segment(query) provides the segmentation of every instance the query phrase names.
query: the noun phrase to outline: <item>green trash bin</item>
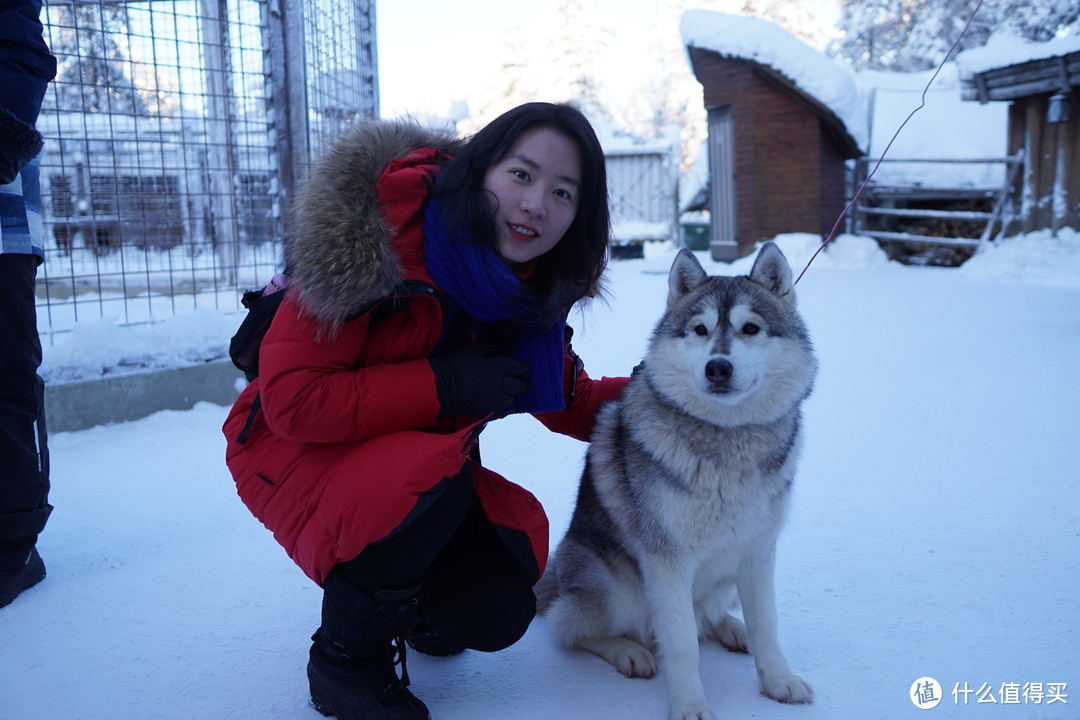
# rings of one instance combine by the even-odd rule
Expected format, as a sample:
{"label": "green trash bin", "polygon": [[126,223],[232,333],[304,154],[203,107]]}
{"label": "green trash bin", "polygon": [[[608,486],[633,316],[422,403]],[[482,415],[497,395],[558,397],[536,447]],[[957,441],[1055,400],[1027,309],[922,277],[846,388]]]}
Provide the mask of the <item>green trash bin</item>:
{"label": "green trash bin", "polygon": [[709,224],[705,222],[683,222],[681,225],[682,243],[683,247],[696,251],[709,250]]}

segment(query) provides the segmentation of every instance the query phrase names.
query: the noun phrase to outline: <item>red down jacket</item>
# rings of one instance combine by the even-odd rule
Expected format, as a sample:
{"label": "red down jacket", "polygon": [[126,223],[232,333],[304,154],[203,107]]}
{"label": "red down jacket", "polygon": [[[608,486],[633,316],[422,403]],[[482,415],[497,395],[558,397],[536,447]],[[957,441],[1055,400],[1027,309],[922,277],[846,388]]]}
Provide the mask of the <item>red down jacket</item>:
{"label": "red down jacket", "polygon": [[[293,227],[284,255],[293,281],[260,348],[260,376],[241,393],[224,425],[226,460],[242,500],[308,576],[321,585],[336,563],[354,558],[370,543],[386,536],[403,523],[423,495],[438,492],[440,482],[472,463],[477,494],[490,521],[516,557],[539,578],[548,556],[548,523],[542,507],[531,493],[468,459],[483,425],[466,418],[440,418],[434,376],[428,360],[444,328],[440,294],[423,265],[422,208],[441,161],[456,148],[455,141],[405,123],[373,122],[355,127],[316,165],[295,206]],[[621,393],[626,378],[590,379],[567,348],[564,374],[568,409],[536,416],[551,429],[586,441],[599,405]],[[243,444],[237,439],[250,422]],[[395,312],[387,312],[384,304],[394,302]]]}

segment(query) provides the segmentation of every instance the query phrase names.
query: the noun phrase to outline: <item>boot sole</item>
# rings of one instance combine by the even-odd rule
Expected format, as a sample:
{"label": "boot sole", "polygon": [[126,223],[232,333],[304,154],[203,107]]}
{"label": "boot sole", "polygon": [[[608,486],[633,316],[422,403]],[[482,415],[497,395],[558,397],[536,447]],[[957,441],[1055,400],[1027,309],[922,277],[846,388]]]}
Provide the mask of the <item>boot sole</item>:
{"label": "boot sole", "polygon": [[311,697],[309,702],[310,702],[311,707],[325,717],[331,717],[335,716],[335,710]]}
{"label": "boot sole", "polygon": [[[311,707],[325,717],[336,717],[337,713],[331,706],[311,697],[309,703]],[[432,720],[429,712],[425,714],[426,720]]]}

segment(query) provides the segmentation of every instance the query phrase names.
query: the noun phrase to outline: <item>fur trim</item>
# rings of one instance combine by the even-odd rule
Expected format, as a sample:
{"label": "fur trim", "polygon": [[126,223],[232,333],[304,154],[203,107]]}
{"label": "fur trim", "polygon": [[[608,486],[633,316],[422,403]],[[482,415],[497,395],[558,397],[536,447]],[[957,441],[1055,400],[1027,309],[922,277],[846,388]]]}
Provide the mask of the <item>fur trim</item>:
{"label": "fur trim", "polygon": [[460,141],[448,133],[425,128],[414,121],[368,121],[353,126],[334,142],[327,152],[312,164],[309,177],[298,193],[292,209],[289,231],[284,243],[285,266],[300,294],[300,301],[318,318],[320,325],[331,330],[343,322],[358,308],[388,294],[403,278],[392,242],[393,234],[379,207],[376,195],[376,183],[389,163],[421,148],[435,148],[453,156],[460,148]]}

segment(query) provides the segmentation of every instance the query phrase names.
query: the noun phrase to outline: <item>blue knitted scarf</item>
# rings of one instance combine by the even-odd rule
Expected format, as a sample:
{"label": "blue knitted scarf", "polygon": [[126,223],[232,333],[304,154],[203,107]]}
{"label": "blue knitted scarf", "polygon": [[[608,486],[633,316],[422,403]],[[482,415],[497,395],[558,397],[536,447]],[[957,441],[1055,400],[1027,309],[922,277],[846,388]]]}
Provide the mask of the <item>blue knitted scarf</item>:
{"label": "blue knitted scarf", "polygon": [[[566,312],[554,327],[546,327],[539,321],[535,310],[527,301],[527,290],[496,250],[463,237],[460,232],[452,231],[444,217],[440,201],[432,198],[425,207],[424,230],[425,264],[433,280],[474,319],[482,323],[513,320],[516,334],[508,356],[530,364],[530,380],[526,392],[516,397],[512,413],[535,413],[563,409],[565,404],[563,393],[564,329]],[[480,342],[486,342],[480,327]]]}

